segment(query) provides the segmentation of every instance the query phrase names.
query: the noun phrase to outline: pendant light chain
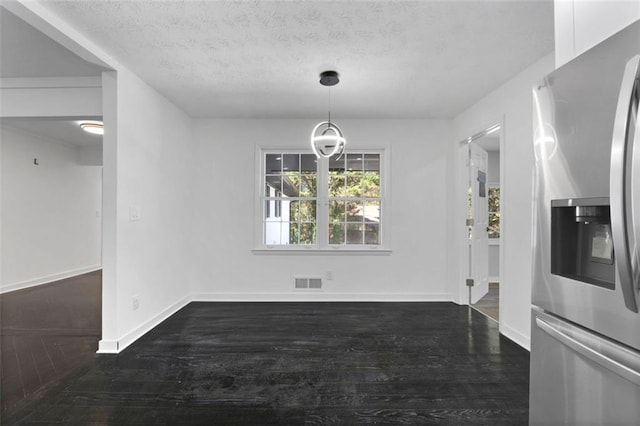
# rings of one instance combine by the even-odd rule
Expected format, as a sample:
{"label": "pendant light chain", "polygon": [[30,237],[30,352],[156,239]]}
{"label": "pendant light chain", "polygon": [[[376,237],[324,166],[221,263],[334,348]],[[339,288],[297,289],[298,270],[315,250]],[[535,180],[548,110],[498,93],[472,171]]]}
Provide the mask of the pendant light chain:
{"label": "pendant light chain", "polygon": [[327,86],[328,94],[328,122],[330,128],[331,126],[331,86]]}

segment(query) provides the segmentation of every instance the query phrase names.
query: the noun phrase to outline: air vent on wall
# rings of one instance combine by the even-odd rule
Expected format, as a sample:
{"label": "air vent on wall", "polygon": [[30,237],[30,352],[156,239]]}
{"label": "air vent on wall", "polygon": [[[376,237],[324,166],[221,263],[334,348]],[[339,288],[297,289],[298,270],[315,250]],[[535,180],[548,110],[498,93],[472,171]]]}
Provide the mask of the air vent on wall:
{"label": "air vent on wall", "polygon": [[322,279],[318,277],[295,277],[295,289],[322,289]]}

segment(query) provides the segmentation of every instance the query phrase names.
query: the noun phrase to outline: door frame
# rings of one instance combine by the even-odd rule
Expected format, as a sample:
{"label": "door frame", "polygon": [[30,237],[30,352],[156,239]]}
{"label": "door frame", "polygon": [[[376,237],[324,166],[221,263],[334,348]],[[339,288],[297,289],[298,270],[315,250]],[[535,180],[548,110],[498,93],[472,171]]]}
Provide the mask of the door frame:
{"label": "door frame", "polygon": [[[468,241],[465,223],[467,210],[466,201],[468,178],[468,167],[467,162],[468,144],[491,133],[497,133],[500,141],[500,181],[501,195],[500,210],[501,220],[500,224],[501,234],[501,243],[499,249],[499,272],[501,281],[503,281],[504,273],[504,220],[504,202],[505,198],[504,173],[505,130],[504,117],[478,132],[456,143],[456,172],[455,203],[456,209],[454,229],[454,235],[457,241],[458,253],[457,260],[458,278],[457,282],[458,304],[463,305],[469,305],[468,288],[466,284],[468,261],[467,247]],[[504,300],[504,283],[501,282],[499,289],[500,301]],[[501,323],[503,316],[503,303],[499,303],[499,318]]]}

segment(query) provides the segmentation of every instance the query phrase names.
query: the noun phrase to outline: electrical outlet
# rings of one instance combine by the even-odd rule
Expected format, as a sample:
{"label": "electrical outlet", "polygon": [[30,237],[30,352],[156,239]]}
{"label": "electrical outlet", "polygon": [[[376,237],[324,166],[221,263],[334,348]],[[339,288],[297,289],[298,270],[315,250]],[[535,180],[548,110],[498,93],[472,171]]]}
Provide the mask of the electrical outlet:
{"label": "electrical outlet", "polygon": [[138,309],[139,307],[139,300],[138,296],[134,296],[132,299],[132,308],[134,311]]}

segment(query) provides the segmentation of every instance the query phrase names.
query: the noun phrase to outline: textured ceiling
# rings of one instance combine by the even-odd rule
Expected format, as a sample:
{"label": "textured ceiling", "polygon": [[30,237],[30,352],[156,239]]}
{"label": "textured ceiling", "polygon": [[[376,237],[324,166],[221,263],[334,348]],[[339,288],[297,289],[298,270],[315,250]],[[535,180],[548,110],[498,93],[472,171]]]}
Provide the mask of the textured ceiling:
{"label": "textured ceiling", "polygon": [[451,118],[528,66],[553,50],[553,1],[177,1],[134,0],[130,1],[70,1],[46,0],[46,6],[106,50],[193,117],[266,117],[315,118],[325,115],[328,107],[328,89],[318,85],[318,74],[325,69],[336,69],[341,75],[341,84],[331,89],[331,116],[349,118]]}

